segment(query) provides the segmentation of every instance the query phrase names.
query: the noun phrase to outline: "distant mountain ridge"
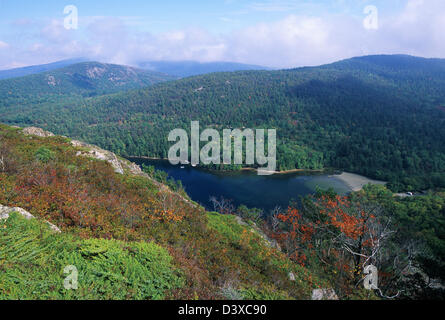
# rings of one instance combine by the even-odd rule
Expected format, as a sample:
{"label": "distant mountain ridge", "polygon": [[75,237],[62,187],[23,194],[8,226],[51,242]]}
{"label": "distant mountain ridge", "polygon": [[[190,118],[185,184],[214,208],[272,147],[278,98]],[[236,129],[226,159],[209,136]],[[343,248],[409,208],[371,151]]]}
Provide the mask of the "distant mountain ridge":
{"label": "distant mountain ridge", "polygon": [[[135,67],[140,69],[167,74],[173,77],[181,78],[191,76],[216,72],[228,72],[248,70],[271,70],[273,69],[262,66],[231,62],[202,62],[187,60],[189,61],[144,61],[136,63]],[[87,58],[73,58],[45,64],[22,67],[4,70],[0,70],[0,80],[21,77],[50,71],[70,66],[76,64],[94,61]]]}
{"label": "distant mountain ridge", "polygon": [[322,66],[323,67],[346,67],[346,66],[358,68],[371,68],[375,71],[381,69],[396,71],[423,71],[421,72],[430,71],[445,72],[445,59],[435,58],[425,58],[402,54],[390,55],[385,55],[373,55],[350,58]]}
{"label": "distant mountain ridge", "polygon": [[209,62],[187,61],[147,61],[143,62],[139,62],[137,66],[143,69],[161,72],[182,78],[192,76],[217,72],[229,72],[251,70],[270,70],[272,69],[262,66],[231,62]]}
{"label": "distant mountain ridge", "polygon": [[106,94],[145,87],[159,82],[176,79],[174,77],[161,73],[143,70],[131,67],[97,62],[83,62],[48,71],[22,77],[0,80],[0,98],[4,104],[8,104],[8,100],[18,96],[33,98],[48,95],[68,94],[70,95],[77,94],[85,97]]}
{"label": "distant mountain ridge", "polygon": [[68,59],[46,64],[29,66],[4,70],[0,70],[0,80],[5,79],[20,77],[34,74],[53,70],[69,66],[75,64],[88,61],[88,58],[74,58],[72,59]]}

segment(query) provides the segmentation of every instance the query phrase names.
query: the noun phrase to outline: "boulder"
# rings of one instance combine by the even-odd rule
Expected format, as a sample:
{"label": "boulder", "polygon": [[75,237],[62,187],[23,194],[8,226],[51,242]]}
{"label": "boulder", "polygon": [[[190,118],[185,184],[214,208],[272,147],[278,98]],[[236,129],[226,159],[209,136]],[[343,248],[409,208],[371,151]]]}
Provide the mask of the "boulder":
{"label": "boulder", "polygon": [[[29,220],[35,218],[34,216],[27,211],[21,208],[17,207],[10,207],[4,206],[0,204],[0,220],[4,220],[8,219],[10,214],[14,212],[18,213],[24,217]],[[44,221],[47,223],[51,230],[55,232],[60,233],[61,231],[58,227],[51,223],[47,221]]]}
{"label": "boulder", "polygon": [[314,289],[312,293],[312,300],[339,300],[338,297],[335,292],[334,289]]}
{"label": "boulder", "polygon": [[54,134],[48,131],[46,131],[40,128],[34,127],[27,127],[23,129],[23,133],[26,135],[33,135],[41,137],[49,137],[54,136]]}

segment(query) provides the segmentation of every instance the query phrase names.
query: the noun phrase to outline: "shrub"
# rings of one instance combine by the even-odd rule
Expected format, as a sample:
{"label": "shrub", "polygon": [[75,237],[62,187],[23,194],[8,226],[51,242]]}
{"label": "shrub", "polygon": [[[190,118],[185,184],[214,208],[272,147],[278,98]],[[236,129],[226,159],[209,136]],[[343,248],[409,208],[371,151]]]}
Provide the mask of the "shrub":
{"label": "shrub", "polygon": [[35,153],[35,158],[40,161],[44,163],[46,163],[54,159],[54,154],[52,151],[45,147],[40,147]]}

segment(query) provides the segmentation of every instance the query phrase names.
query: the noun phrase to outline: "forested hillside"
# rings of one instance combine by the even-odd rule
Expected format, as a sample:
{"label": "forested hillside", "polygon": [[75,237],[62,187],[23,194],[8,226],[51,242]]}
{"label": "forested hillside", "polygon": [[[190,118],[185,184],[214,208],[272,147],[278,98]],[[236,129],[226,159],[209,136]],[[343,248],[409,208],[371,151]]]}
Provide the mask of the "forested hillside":
{"label": "forested hillside", "polygon": [[[200,120],[202,128],[208,126],[218,128],[276,128],[278,139],[278,166],[280,170],[299,168],[314,169],[329,167],[360,173],[376,179],[388,181],[392,190],[421,190],[445,185],[445,60],[427,59],[405,56],[369,56],[346,60],[325,66],[276,71],[245,71],[229,73],[215,73],[162,83],[146,89],[86,99],[81,102],[53,99],[48,103],[43,101],[48,96],[43,94],[39,105],[23,106],[28,98],[20,89],[22,84],[17,83],[6,86],[0,81],[0,87],[3,92],[0,109],[0,120],[11,124],[40,126],[58,133],[80,138],[116,152],[124,156],[147,156],[166,157],[170,144],[166,141],[169,130],[179,127],[188,129],[191,120]],[[5,92],[15,92],[14,97],[5,98]]]}

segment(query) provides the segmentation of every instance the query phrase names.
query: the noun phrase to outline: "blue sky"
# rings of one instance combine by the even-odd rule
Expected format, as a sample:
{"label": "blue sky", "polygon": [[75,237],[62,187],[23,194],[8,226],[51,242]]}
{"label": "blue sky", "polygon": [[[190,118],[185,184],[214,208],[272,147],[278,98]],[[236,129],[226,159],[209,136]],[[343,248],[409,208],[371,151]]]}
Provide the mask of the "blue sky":
{"label": "blue sky", "polygon": [[51,0],[36,1],[32,0],[0,0],[0,19],[8,31],[8,24],[17,20],[34,19],[44,19],[63,18],[63,9],[65,5],[73,4],[78,8],[80,16],[90,17],[99,16],[119,17],[133,19],[137,26],[148,31],[157,32],[193,26],[203,27],[215,32],[226,32],[234,28],[246,26],[261,22],[270,22],[284,17],[290,14],[302,14],[316,16],[324,14],[344,13],[360,17],[366,4],[374,4],[387,13],[393,13],[403,8],[404,0],[378,0],[374,1],[364,0],[296,0],[292,1],[280,0],[257,1],[243,0],[208,0],[202,1],[192,0],[188,1],[180,0],[149,1],[145,0],[73,0],[69,1]]}
{"label": "blue sky", "polygon": [[[133,64],[142,60],[181,60],[190,59],[204,61],[221,60],[260,64],[273,67],[291,67],[321,64],[356,55],[380,53],[404,53],[426,56],[444,57],[443,39],[440,28],[445,27],[445,1],[441,0],[214,0],[201,1],[167,0],[161,1],[123,0],[72,0],[68,1],[52,0],[33,1],[29,0],[0,0],[0,69],[43,63],[74,57],[85,56],[106,62]],[[63,25],[65,16],[62,11],[66,5],[74,5],[78,8],[79,24],[77,30],[66,30]],[[378,29],[372,30],[364,28],[363,21],[366,17],[363,9],[370,4],[378,10]]]}

